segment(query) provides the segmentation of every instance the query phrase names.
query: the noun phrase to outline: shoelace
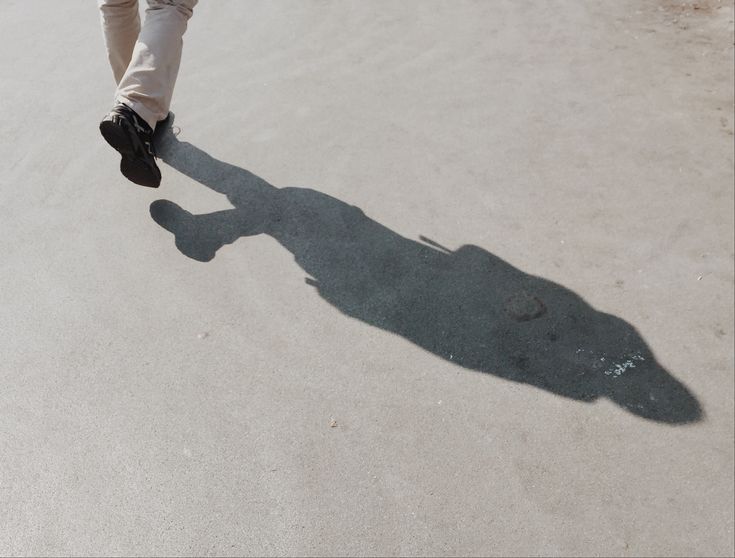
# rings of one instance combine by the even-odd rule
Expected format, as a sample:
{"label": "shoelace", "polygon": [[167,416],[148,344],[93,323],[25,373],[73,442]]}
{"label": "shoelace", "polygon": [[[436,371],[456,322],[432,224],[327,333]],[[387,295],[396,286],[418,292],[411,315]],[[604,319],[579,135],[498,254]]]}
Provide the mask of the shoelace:
{"label": "shoelace", "polygon": [[135,127],[137,132],[147,135],[153,133],[147,123],[140,118],[135,112],[124,104],[120,104],[118,110],[121,113],[132,121]]}
{"label": "shoelace", "polygon": [[155,157],[156,155],[152,140],[153,136],[153,132],[145,121],[143,121],[131,108],[121,103],[114,108],[120,115],[125,117],[130,121],[131,121],[136,130],[140,135],[142,142],[148,151],[150,155]]}

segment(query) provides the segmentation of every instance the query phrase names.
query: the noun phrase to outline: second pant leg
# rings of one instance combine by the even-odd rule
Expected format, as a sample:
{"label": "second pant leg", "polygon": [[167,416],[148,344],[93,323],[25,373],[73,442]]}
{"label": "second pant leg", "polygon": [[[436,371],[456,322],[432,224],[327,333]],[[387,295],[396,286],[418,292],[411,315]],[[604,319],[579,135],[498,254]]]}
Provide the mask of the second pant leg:
{"label": "second pant leg", "polygon": [[119,84],[130,62],[134,48],[140,29],[140,20],[137,0],[98,0],[103,33],[109,61],[113,72],[115,82]]}
{"label": "second pant leg", "polygon": [[129,106],[145,120],[152,128],[167,116],[179,68],[183,44],[183,36],[197,0],[149,0],[145,20],[134,49],[131,62],[119,84],[117,92],[117,99]]}

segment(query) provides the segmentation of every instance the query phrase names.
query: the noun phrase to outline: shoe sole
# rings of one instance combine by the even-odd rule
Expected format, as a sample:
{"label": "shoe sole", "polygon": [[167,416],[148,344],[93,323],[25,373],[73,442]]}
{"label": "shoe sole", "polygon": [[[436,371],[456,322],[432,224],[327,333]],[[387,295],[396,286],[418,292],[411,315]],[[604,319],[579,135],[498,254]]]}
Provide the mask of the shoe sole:
{"label": "shoe sole", "polygon": [[141,186],[156,188],[160,186],[161,175],[153,157],[147,151],[130,124],[124,120],[116,118],[112,120],[105,120],[100,123],[100,132],[109,145],[121,154],[120,171],[127,179]]}

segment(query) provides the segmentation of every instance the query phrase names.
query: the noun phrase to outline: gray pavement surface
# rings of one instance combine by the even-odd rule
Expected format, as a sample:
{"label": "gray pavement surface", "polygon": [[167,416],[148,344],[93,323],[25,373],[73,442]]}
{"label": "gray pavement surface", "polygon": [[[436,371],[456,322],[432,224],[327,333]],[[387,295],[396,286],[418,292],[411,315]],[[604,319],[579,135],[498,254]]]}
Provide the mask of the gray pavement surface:
{"label": "gray pavement surface", "polygon": [[3,0],[0,4],[0,205],[0,555],[733,555],[733,7],[729,2],[425,0],[201,2],[190,24],[174,103],[175,127],[160,134],[163,183],[159,191],[135,187],[118,174],[118,157],[100,138],[96,127],[114,92],[93,2]]}

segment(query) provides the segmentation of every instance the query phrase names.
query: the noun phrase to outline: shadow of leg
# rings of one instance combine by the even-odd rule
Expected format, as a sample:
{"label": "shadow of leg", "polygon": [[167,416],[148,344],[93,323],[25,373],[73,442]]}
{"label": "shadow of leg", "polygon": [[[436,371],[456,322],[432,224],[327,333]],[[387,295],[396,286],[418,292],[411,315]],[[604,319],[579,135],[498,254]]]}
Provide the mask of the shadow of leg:
{"label": "shadow of leg", "polygon": [[230,209],[203,215],[194,215],[169,200],[157,200],[150,205],[150,213],[155,222],[174,235],[177,248],[185,255],[190,258],[201,262],[208,262],[214,258],[218,249],[227,244],[232,243],[242,236],[250,236],[261,232],[253,221],[249,220],[243,211],[236,209]]}

